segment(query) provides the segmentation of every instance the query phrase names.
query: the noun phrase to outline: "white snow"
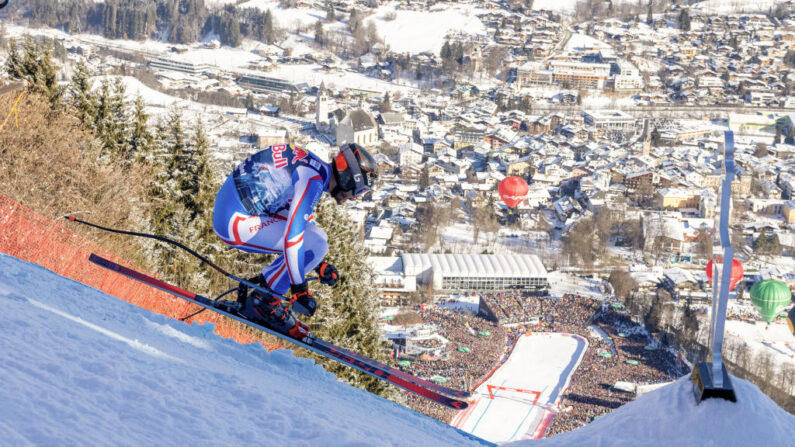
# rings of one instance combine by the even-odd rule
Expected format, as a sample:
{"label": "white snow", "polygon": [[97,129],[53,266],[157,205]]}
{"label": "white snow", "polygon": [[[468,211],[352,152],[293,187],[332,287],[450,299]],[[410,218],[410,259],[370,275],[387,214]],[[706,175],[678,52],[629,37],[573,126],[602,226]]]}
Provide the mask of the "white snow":
{"label": "white snow", "polygon": [[[377,9],[374,15],[370,17],[365,21],[375,23],[379,35],[390,47],[394,51],[400,53],[410,53],[414,54],[424,52],[439,53],[447,35],[451,32],[458,32],[475,35],[486,35],[486,29],[482,22],[474,15],[477,10],[471,5],[438,5],[426,10],[419,11],[405,10],[395,10],[395,4],[388,4]],[[394,15],[394,19],[387,19],[388,15]]]}
{"label": "white snow", "polygon": [[[575,11],[576,4],[581,2],[585,4],[585,0],[535,0],[533,3],[533,10],[548,10],[563,13],[571,13]],[[637,3],[637,0],[615,0],[613,2],[614,6],[624,3]]]}
{"label": "white snow", "polygon": [[774,8],[780,3],[785,3],[785,0],[757,0],[753,1],[743,0],[706,0],[692,6],[693,9],[704,13],[723,14],[728,14],[746,12],[757,12],[766,13],[769,9]]}
{"label": "white snow", "polygon": [[560,271],[553,271],[548,273],[548,279],[550,286],[549,294],[554,297],[561,297],[567,294],[577,294],[593,298],[600,299],[605,298],[605,293],[603,290],[603,282],[598,279],[587,279]]}
{"label": "white snow", "polygon": [[769,325],[758,319],[754,321],[730,320],[726,322],[726,333],[737,336],[757,353],[768,353],[774,356],[775,364],[782,368],[788,368],[795,372],[795,341],[786,324],[780,320]]}
{"label": "white snow", "polygon": [[417,91],[415,87],[403,86],[386,81],[370,77],[356,72],[340,71],[325,72],[319,64],[292,64],[290,65],[279,65],[263,75],[289,80],[294,83],[306,83],[310,85],[319,85],[322,81],[328,88],[335,89],[353,88],[373,91],[381,93],[398,91],[405,95]]}
{"label": "white snow", "polygon": [[[268,352],[260,344],[241,345],[213,334],[213,325],[190,325],[152,313],[28,263],[0,253],[0,403],[0,437],[3,445],[180,445],[464,446],[481,444],[449,426],[342,383],[311,360],[296,357],[288,350]],[[713,400],[695,405],[688,377],[648,394],[579,430],[538,441],[516,443],[549,446],[789,445],[795,436],[795,417],[780,409],[749,382],[734,378],[739,404]],[[527,341],[520,342],[512,359],[504,367],[510,374],[495,373],[492,380],[542,388],[549,380],[559,391],[567,386],[561,379],[570,376],[572,349],[560,344],[540,346],[529,336],[531,356],[524,355]],[[515,414],[507,414],[510,428],[516,429]],[[551,346],[563,347],[563,351],[549,352]]]}
{"label": "white snow", "polygon": [[566,51],[578,50],[581,51],[588,48],[594,48],[607,49],[611,48],[608,44],[596,38],[580,33],[573,33],[571,36],[565,47]]}
{"label": "white snow", "polygon": [[[563,393],[589,345],[586,339],[568,334],[554,333],[537,333],[521,336],[508,359],[492,376],[475,390],[475,397],[469,409],[458,414],[451,424],[485,440],[501,443],[523,439],[536,439],[543,435],[550,418],[556,410]],[[493,390],[494,400],[489,397],[489,385],[524,390],[531,393],[497,389]]]}
{"label": "white snow", "polygon": [[[263,11],[270,10],[277,26],[278,27],[290,29],[298,27],[310,25],[319,20],[325,19],[327,13],[322,9],[305,7],[287,8],[282,8],[281,1],[275,0],[251,0],[247,1],[235,0],[208,0],[204,3],[209,7],[221,7],[229,5],[235,5],[239,8],[257,8]],[[317,5],[324,5],[320,1]]]}
{"label": "white snow", "polygon": [[[696,405],[689,376],[685,376],[671,384],[650,392],[580,429],[545,439],[544,447],[567,446],[624,446],[628,447],[661,446],[778,446],[792,445],[795,434],[795,417],[780,408],[768,397],[763,394],[750,382],[733,377],[732,381],[738,399],[737,403],[715,399],[706,400],[700,405]],[[510,446],[522,446],[531,444],[514,443]]]}
{"label": "white snow", "polygon": [[146,86],[137,79],[130,76],[119,76],[108,75],[91,78],[94,83],[93,88],[98,88],[102,80],[106,79],[112,82],[119,77],[125,88],[125,99],[132,102],[137,96],[141,96],[145,104],[149,106],[167,107],[181,102],[188,103],[190,102],[170,95],[165,94]]}
{"label": "white snow", "polygon": [[311,360],[295,357],[291,351],[279,350],[269,353],[260,345],[241,345],[213,334],[213,325],[189,325],[154,314],[25,262],[0,253],[0,384],[0,444],[12,446],[99,445],[160,446],[209,445],[266,445],[383,446],[424,445],[468,445],[477,444],[447,425],[420,415],[398,405],[342,383]]}

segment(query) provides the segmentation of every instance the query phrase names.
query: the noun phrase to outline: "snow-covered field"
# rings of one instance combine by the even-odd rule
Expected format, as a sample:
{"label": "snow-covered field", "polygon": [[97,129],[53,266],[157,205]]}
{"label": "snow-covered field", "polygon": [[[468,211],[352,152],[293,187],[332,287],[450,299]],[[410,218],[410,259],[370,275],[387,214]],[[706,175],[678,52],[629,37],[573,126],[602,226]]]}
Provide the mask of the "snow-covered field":
{"label": "snow-covered field", "polygon": [[[574,12],[577,2],[585,2],[585,0],[535,0],[533,3],[533,10],[548,10],[563,13],[570,13]],[[637,0],[614,0],[613,2],[614,6],[624,3],[637,3]]]}
{"label": "snow-covered field", "polygon": [[726,322],[726,333],[740,337],[755,353],[768,353],[774,355],[775,363],[781,368],[788,368],[795,372],[795,339],[784,322],[780,321],[769,325],[759,319],[753,323],[743,321],[731,320]]}
{"label": "snow-covered field", "polygon": [[[497,443],[501,443],[524,439],[537,439],[542,436],[564,391],[588,347],[588,341],[580,337],[557,333],[538,333],[521,336],[508,359],[493,375],[476,389],[470,408],[458,414],[451,424],[482,439]],[[489,386],[516,388],[531,392],[521,392],[497,389],[493,390],[494,400],[489,397]]]}
{"label": "snow-covered field", "polygon": [[135,78],[128,76],[115,76],[109,75],[107,76],[98,76],[91,79],[94,81],[94,88],[98,87],[102,81],[106,79],[112,82],[116,79],[120,79],[125,88],[125,99],[132,102],[139,95],[147,106],[165,108],[174,105],[190,106],[190,101],[184,100],[155,90],[145,85]]}
{"label": "snow-covered field", "polygon": [[381,7],[366,21],[375,23],[380,36],[387,42],[392,50],[401,53],[415,53],[428,52],[438,54],[445,40],[445,36],[450,32],[459,32],[475,35],[486,35],[486,29],[482,22],[474,14],[481,12],[472,5],[455,5],[441,4],[433,7],[428,10],[396,10],[396,5],[392,3]]}
{"label": "snow-covered field", "polygon": [[[475,243],[472,225],[458,222],[440,229],[443,242],[443,249],[448,249],[455,253],[481,253],[485,250],[496,252],[508,252],[530,254],[540,254],[541,248],[547,248],[547,242],[528,238],[524,231],[511,231],[491,233],[480,232],[477,243]],[[512,233],[519,237],[510,237]]]}
{"label": "snow-covered field", "polygon": [[580,33],[573,33],[566,45],[565,50],[568,51],[577,50],[581,51],[590,48],[602,48],[607,49],[611,48],[608,44],[596,38]]}
{"label": "snow-covered field", "polygon": [[[481,445],[452,428],[395,404],[339,382],[311,360],[298,358],[284,349],[269,353],[259,345],[240,345],[213,334],[211,325],[190,325],[156,315],[25,262],[0,253],[0,383],[0,437],[3,445],[118,445],[199,446],[232,445],[365,446],[456,446]],[[795,436],[795,417],[781,409],[749,382],[734,378],[739,404],[713,400],[696,407],[688,377],[649,393],[579,430],[531,443],[536,446],[564,446],[775,445],[789,445]],[[530,440],[511,445],[530,446]]]}
{"label": "snow-covered field", "polygon": [[602,289],[602,281],[598,279],[587,279],[563,272],[559,271],[553,271],[548,273],[548,279],[550,286],[549,294],[554,297],[561,297],[566,294],[577,294],[598,299],[602,299],[606,296]]}
{"label": "snow-covered field", "polygon": [[[270,10],[278,27],[289,29],[299,27],[305,27],[313,24],[318,20],[322,20],[326,18],[326,12],[322,9],[312,8],[308,7],[282,8],[280,0],[252,0],[240,2],[240,0],[208,0],[204,2],[208,6],[217,6],[236,5],[240,8],[257,8],[263,11]],[[318,3],[320,6],[324,3]]]}
{"label": "snow-covered field", "polygon": [[780,3],[785,3],[785,0],[756,0],[752,1],[746,0],[706,0],[692,6],[693,9],[706,13],[721,14],[728,14],[746,12],[754,12],[767,13],[769,9],[774,8]]}

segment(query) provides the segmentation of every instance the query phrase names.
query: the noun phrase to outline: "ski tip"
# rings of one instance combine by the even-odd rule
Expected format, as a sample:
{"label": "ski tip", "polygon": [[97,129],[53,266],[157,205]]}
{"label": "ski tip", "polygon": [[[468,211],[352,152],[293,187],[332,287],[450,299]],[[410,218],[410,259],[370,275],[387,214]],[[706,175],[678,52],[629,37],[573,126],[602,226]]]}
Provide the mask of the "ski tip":
{"label": "ski tip", "polygon": [[468,409],[469,405],[468,403],[464,401],[460,401],[456,400],[457,401],[452,401],[449,406],[454,409],[459,410],[463,410]]}
{"label": "ski tip", "polygon": [[93,263],[98,265],[105,266],[110,265],[111,262],[106,259],[105,259],[94,253],[91,253],[89,257],[89,261]]}

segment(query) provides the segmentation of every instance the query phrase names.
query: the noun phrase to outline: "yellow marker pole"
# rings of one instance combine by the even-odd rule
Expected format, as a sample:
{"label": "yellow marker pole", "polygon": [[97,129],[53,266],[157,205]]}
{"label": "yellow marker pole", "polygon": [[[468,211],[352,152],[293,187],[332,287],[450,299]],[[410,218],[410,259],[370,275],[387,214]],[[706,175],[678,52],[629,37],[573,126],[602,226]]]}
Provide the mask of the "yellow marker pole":
{"label": "yellow marker pole", "polygon": [[8,115],[0,126],[0,133],[3,129],[11,115],[14,114],[15,118],[15,126],[18,127],[18,109],[17,107],[19,102],[24,94],[24,91],[19,94],[19,95],[15,101]]}

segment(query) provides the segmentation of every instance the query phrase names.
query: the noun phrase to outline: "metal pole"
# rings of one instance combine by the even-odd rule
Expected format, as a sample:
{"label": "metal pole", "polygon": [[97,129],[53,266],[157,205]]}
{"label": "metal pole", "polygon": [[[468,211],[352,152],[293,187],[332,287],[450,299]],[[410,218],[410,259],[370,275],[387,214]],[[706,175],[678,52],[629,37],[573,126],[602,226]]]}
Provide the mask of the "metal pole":
{"label": "metal pole", "polygon": [[691,377],[693,381],[693,390],[698,403],[709,398],[720,398],[731,401],[736,403],[736,396],[729,376],[722,359],[722,347],[725,328],[725,319],[729,295],[734,251],[731,242],[729,230],[731,191],[731,184],[735,176],[734,151],[734,140],[732,131],[725,131],[725,139],[723,163],[723,177],[720,193],[720,212],[718,226],[718,234],[720,246],[723,254],[722,267],[718,268],[717,261],[713,259],[712,269],[713,291],[713,298],[710,333],[711,361],[698,362],[694,367]]}
{"label": "metal pole", "polygon": [[[723,250],[723,264],[720,276],[713,276],[715,287],[719,287],[717,294],[717,307],[713,301],[712,354],[712,364],[713,380],[716,387],[723,387],[722,358],[722,348],[725,326],[725,320],[727,305],[730,289],[731,274],[734,250],[731,244],[729,228],[731,197],[731,185],[735,176],[734,147],[734,137],[732,131],[724,131],[725,138],[723,168],[724,176],[721,188],[721,197],[719,227],[719,234],[720,244]],[[717,266],[713,263],[714,273],[717,273]]]}

